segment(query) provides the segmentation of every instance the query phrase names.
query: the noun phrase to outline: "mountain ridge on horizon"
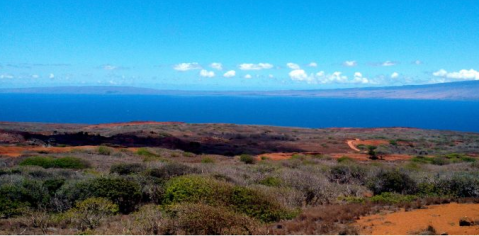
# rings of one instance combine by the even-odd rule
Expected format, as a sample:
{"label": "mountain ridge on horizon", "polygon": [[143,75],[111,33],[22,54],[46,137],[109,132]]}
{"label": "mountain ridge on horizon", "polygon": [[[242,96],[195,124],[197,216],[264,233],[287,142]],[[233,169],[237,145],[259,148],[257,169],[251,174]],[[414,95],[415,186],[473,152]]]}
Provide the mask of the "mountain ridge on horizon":
{"label": "mountain ridge on horizon", "polygon": [[388,99],[416,99],[439,100],[479,100],[479,81],[461,81],[459,82],[454,82],[419,85],[405,85],[399,86],[377,87],[352,88],[330,89],[300,90],[282,90],[260,91],[202,91],[180,90],[165,90],[150,88],[127,86],[69,86],[47,87],[17,88],[10,88],[0,89],[0,94],[75,94],[108,95],[190,95],[199,96],[203,95],[218,96],[278,96],[301,97],[336,98],[365,98]]}

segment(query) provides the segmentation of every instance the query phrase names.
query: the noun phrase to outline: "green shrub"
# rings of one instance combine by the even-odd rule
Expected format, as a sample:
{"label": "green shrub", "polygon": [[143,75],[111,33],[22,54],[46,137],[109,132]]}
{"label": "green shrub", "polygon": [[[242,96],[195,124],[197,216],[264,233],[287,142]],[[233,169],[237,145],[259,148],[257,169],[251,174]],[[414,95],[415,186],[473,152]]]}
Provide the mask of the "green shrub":
{"label": "green shrub", "polygon": [[24,166],[40,166],[44,168],[57,168],[78,169],[83,169],[88,168],[90,167],[90,163],[86,161],[79,158],[71,157],[63,157],[59,158],[45,157],[38,156],[36,157],[30,157],[23,160],[19,163],[19,165]]}
{"label": "green shrub", "polygon": [[141,198],[140,186],[136,183],[132,181],[121,178],[96,178],[88,182],[87,188],[91,196],[98,197],[108,198],[109,199],[119,206],[120,213],[127,213],[131,212],[135,210]]}
{"label": "green shrub", "polygon": [[451,162],[448,158],[442,157],[434,157],[433,159],[432,157],[431,164],[438,165],[447,165],[451,163]]}
{"label": "green shrub", "polygon": [[112,165],[110,169],[110,173],[116,173],[120,175],[126,175],[139,173],[145,170],[145,169],[144,165],[137,163],[119,163],[121,164],[116,164]]}
{"label": "green shrub", "polygon": [[434,185],[432,192],[438,195],[442,195],[460,197],[470,197],[475,198],[479,197],[479,176],[476,174],[456,174],[451,178],[438,180]]}
{"label": "green shrub", "polygon": [[174,177],[183,175],[199,173],[199,170],[195,168],[179,163],[172,162],[174,163],[168,163],[160,167],[149,170],[149,174],[150,176],[162,179],[167,180]]}
{"label": "green shrub", "polygon": [[42,207],[47,205],[50,199],[48,192],[39,181],[24,180],[21,185],[4,185],[0,187],[0,218],[7,218],[13,216],[18,215],[25,211],[29,207],[35,208]]}
{"label": "green shrub", "polygon": [[204,157],[201,161],[201,163],[215,163],[215,160],[213,158],[209,157]]}
{"label": "green shrub", "polygon": [[190,175],[188,176],[182,176],[174,178],[167,182],[166,185],[164,197],[164,204],[170,204],[184,202],[202,202],[213,205],[221,205],[225,204],[232,188],[230,184],[209,178],[195,175]]}
{"label": "green shrub", "polygon": [[374,192],[374,194],[380,194],[384,192],[392,192],[404,194],[409,194],[417,192],[417,185],[415,181],[405,173],[401,172],[397,170],[387,171],[381,170],[375,177],[369,180],[367,184],[368,188]]}
{"label": "green shrub", "polygon": [[111,155],[112,151],[112,149],[108,147],[104,146],[99,146],[98,149],[98,153],[101,155]]}
{"label": "green shrub", "polygon": [[246,164],[254,164],[256,161],[254,157],[250,155],[246,154],[242,154],[241,156],[240,154],[240,161]]}
{"label": "green shrub", "polygon": [[243,187],[234,187],[228,205],[232,207],[237,211],[245,214],[249,216],[260,220],[263,222],[275,222],[279,221],[283,219],[292,219],[295,215],[295,213],[284,209],[283,207],[276,202],[270,200],[270,197],[266,196],[255,190],[250,189]]}
{"label": "green shrub", "polygon": [[54,195],[57,190],[61,188],[65,182],[65,179],[61,178],[57,178],[59,179],[50,179],[46,180],[43,182],[43,186],[47,189],[50,195]]}
{"label": "green shrub", "polygon": [[166,185],[164,200],[164,204],[172,204],[185,202],[194,203],[204,203],[213,206],[225,206],[237,211],[265,222],[277,221],[293,217],[294,213],[283,208],[279,203],[275,202],[268,197],[255,190],[250,189],[243,187],[236,187],[231,184],[206,177],[192,175],[190,176],[183,176],[171,179]]}
{"label": "green shrub", "polygon": [[339,163],[342,163],[355,162],[354,159],[351,158],[347,156],[341,156],[341,157],[337,159],[338,164]]}
{"label": "green shrub", "polygon": [[389,140],[389,144],[395,146],[397,146],[398,142],[397,144],[397,140]]}
{"label": "green shrub", "polygon": [[253,234],[259,225],[253,221],[253,220],[246,216],[232,212],[231,210],[224,207],[215,207],[202,204],[180,204],[182,205],[177,205],[169,209],[170,214],[175,222],[173,226],[169,226],[172,230],[171,234],[214,235],[248,235]]}
{"label": "green shrub", "polygon": [[272,187],[279,187],[281,184],[281,179],[280,179],[276,177],[269,176],[259,181],[259,185],[260,184]]}
{"label": "green shrub", "polygon": [[351,165],[338,165],[331,167],[328,177],[331,182],[334,182],[342,184],[350,184],[357,183],[362,184],[366,181],[367,173],[368,172],[366,169],[354,164],[349,164]]}
{"label": "green shrub", "polygon": [[148,157],[157,157],[160,156],[150,151],[146,148],[139,148],[136,153],[137,154],[141,156]]}
{"label": "green shrub", "polygon": [[432,162],[432,158],[421,156],[416,156],[412,158],[411,157],[411,161],[416,163],[427,164],[431,163]]}
{"label": "green shrub", "polygon": [[107,199],[103,198],[89,198],[77,203],[75,208],[72,209],[67,213],[74,223],[76,223],[78,228],[82,230],[93,229],[100,225],[101,222],[108,216],[116,214],[118,211],[118,206]]}
{"label": "green shrub", "polygon": [[418,197],[413,195],[403,195],[395,193],[385,192],[384,192],[379,195],[376,195],[368,199],[368,201],[376,203],[381,203],[394,204],[401,203],[410,202],[414,201],[418,199]]}

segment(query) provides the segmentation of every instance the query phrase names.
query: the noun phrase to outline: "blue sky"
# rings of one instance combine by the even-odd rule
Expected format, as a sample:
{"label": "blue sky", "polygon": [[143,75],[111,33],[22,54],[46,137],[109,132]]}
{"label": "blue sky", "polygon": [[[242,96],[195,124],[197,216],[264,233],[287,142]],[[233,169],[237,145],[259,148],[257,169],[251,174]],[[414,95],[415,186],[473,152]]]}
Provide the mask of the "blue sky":
{"label": "blue sky", "polygon": [[126,1],[78,0],[49,1],[5,0],[0,2],[0,88],[20,87],[87,85],[107,85],[149,87],[161,89],[209,90],[329,89],[334,88],[420,84],[479,79],[479,4],[477,0],[447,1],[410,0],[398,1],[335,1],[305,0],[301,1],[199,0]]}

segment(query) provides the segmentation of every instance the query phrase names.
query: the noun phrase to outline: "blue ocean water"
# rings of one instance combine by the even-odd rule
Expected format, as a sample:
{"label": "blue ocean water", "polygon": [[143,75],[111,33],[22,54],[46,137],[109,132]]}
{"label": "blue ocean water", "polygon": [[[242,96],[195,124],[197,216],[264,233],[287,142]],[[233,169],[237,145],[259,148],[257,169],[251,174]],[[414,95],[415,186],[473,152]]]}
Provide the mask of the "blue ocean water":
{"label": "blue ocean water", "polygon": [[410,127],[434,129],[479,132],[479,101],[444,101],[410,100],[354,99],[338,99],[283,97],[186,96],[113,95],[60,95],[0,94],[0,121],[67,123],[81,123],[90,124],[133,121],[179,121],[191,123],[231,123],[318,128],[333,127]]}

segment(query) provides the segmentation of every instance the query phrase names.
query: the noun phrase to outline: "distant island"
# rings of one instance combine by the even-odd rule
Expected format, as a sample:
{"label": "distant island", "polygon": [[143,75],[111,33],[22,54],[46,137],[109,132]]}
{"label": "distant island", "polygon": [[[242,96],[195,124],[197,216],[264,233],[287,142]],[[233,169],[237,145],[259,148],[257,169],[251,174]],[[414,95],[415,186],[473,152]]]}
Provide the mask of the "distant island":
{"label": "distant island", "polygon": [[376,87],[320,90],[289,90],[267,91],[197,91],[175,90],[162,90],[146,88],[119,86],[79,86],[57,87],[16,88],[0,89],[0,94],[14,93],[27,94],[96,94],[139,95],[198,95],[221,96],[277,96],[300,97],[342,98],[366,98],[389,99],[416,99],[439,100],[479,100],[479,81],[463,81],[457,82],[422,85],[414,85],[387,87]]}

